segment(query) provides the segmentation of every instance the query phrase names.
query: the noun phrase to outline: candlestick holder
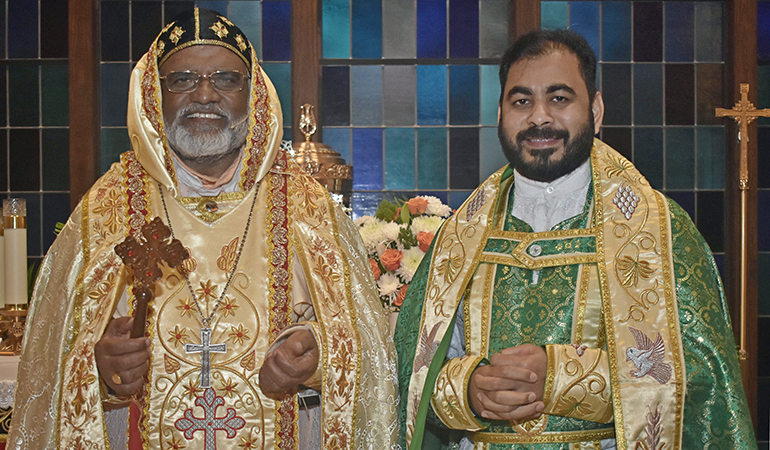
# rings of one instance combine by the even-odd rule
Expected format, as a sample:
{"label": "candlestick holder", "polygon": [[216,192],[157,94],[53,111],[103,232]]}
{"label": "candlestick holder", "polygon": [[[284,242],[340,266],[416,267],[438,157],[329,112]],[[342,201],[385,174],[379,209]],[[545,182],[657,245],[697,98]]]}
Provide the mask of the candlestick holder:
{"label": "candlestick holder", "polygon": [[7,305],[5,309],[0,309],[0,316],[3,316],[0,320],[0,335],[2,339],[0,342],[0,356],[7,356],[20,355],[25,330],[26,318],[28,312],[26,303],[17,305]]}

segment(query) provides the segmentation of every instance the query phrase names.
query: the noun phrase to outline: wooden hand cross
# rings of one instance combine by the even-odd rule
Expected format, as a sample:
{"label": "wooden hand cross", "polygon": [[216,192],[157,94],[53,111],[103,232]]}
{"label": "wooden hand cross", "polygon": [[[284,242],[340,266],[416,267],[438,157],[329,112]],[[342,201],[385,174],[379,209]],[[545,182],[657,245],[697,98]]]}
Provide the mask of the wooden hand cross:
{"label": "wooden hand cross", "polygon": [[129,236],[120,244],[115,247],[115,252],[133,272],[134,286],[133,290],[136,302],[133,327],[131,333],[131,338],[144,336],[148,302],[154,298],[153,284],[163,276],[159,265],[162,261],[169,267],[179,269],[184,260],[189,259],[189,253],[180,241],[171,237],[171,230],[157,217],[150,222],[144,225],[140,231],[140,236]]}

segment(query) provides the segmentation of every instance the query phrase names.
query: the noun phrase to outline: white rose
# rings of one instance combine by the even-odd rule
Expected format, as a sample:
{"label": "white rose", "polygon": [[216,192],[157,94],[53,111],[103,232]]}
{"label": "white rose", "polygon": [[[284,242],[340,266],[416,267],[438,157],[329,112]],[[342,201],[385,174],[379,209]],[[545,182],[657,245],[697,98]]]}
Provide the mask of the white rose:
{"label": "white rose", "polygon": [[393,241],[398,241],[398,235],[401,229],[401,225],[394,222],[385,222],[382,228],[382,232],[385,239]]}
{"label": "white rose", "polygon": [[428,205],[425,214],[428,215],[433,215],[442,217],[447,218],[451,213],[451,209],[449,206],[442,203],[441,200],[436,197],[432,196],[423,196],[421,197],[428,201]]}
{"label": "white rose", "polygon": [[443,217],[432,216],[420,216],[413,219],[411,226],[411,231],[415,236],[421,231],[429,233],[436,233],[438,229],[444,221]]}
{"label": "white rose", "polygon": [[379,243],[380,244],[386,240],[383,230],[385,223],[376,218],[375,220],[370,222],[359,228],[359,234],[360,234],[366,250],[369,253],[373,252]]}
{"label": "white rose", "polygon": [[418,245],[407,250],[404,250],[400,268],[395,272],[402,278],[405,283],[410,283],[425,253],[421,251]]}
{"label": "white rose", "polygon": [[401,284],[397,276],[392,274],[382,274],[377,282],[379,289],[380,296],[386,296],[397,292]]}

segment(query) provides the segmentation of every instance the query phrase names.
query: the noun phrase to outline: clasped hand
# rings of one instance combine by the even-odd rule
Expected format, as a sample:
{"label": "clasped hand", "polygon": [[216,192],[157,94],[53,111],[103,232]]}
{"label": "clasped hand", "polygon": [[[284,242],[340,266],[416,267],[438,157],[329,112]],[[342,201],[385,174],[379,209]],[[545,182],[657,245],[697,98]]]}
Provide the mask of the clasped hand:
{"label": "clasped hand", "polygon": [[473,411],[486,419],[503,420],[518,423],[539,417],[545,406],[542,400],[547,369],[547,356],[543,348],[530,344],[507,348],[492,356],[488,365],[479,366],[472,374],[469,384],[469,395]]}
{"label": "clasped hand", "polygon": [[301,384],[309,379],[315,372],[318,364],[319,354],[318,345],[312,332],[302,328],[288,336],[285,341],[268,353],[259,372],[259,381],[262,392],[269,397],[276,400],[284,398],[287,394],[296,392]]}
{"label": "clasped hand", "polygon": [[148,371],[150,354],[150,341],[147,337],[129,338],[133,322],[133,317],[119,317],[111,320],[107,326],[102,337],[96,344],[94,349],[97,368],[103,380],[118,396],[130,396],[138,393],[144,382],[144,378]]}

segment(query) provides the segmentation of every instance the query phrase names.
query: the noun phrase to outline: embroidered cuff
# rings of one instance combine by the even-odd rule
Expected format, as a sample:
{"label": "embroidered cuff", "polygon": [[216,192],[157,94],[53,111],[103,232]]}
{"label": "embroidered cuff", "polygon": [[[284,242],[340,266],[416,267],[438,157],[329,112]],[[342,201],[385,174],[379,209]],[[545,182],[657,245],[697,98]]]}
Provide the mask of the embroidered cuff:
{"label": "embroidered cuff", "polygon": [[266,356],[276,348],[292,334],[297,331],[304,329],[311,331],[315,337],[318,348],[318,363],[314,374],[301,384],[306,387],[321,392],[323,371],[323,365],[322,363],[324,355],[320,329],[317,322],[302,322],[288,326],[279,333],[275,340],[266,353]]}
{"label": "embroidered cuff", "polygon": [[119,408],[127,407],[133,398],[132,396],[117,396],[105,383],[100,375],[99,380],[101,399],[104,410],[120,409]]}
{"label": "embroidered cuff", "polygon": [[548,368],[543,400],[545,404],[544,414],[568,417],[596,422],[607,423],[612,422],[613,416],[610,380],[610,372],[607,353],[603,350],[571,345],[547,345]]}
{"label": "embroidered cuff", "polygon": [[461,357],[448,360],[443,366],[437,378],[433,394],[431,398],[431,404],[437,416],[448,428],[461,430],[476,431],[486,428],[475,416],[471,409],[470,402],[467,395],[469,381],[473,372],[484,358],[480,356],[466,355]]}

